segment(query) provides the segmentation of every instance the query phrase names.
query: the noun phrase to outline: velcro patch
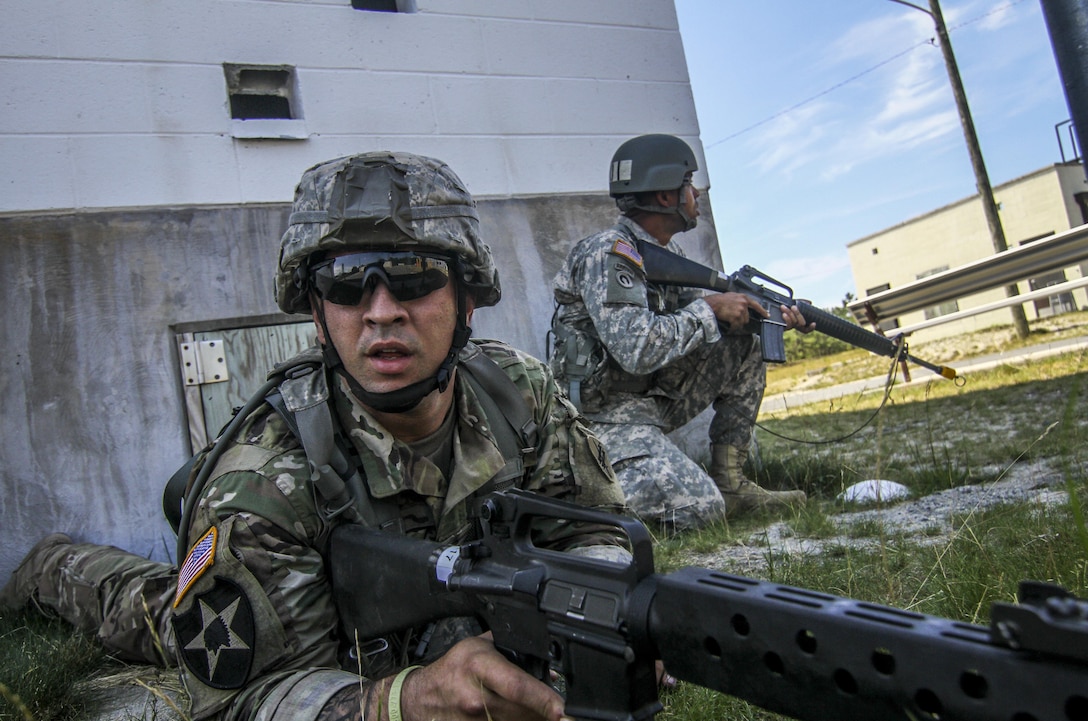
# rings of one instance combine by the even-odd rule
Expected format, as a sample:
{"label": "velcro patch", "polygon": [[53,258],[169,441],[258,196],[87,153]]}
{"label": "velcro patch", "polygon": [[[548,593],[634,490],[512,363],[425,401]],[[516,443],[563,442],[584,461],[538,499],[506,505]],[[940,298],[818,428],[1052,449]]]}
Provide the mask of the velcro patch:
{"label": "velcro patch", "polygon": [[217,543],[217,529],[213,526],[203,537],[194,544],[180,570],[173,607],[177,608],[185,594],[204,572],[208,568],[214,564],[215,554]]}
{"label": "velcro patch", "polygon": [[240,587],[228,578],[216,577],[214,586],[206,592],[197,594],[191,607],[186,613],[174,615],[173,623],[177,644],[182,660],[191,673],[204,684],[216,689],[238,689],[246,683],[254,656],[255,625],[251,604]]}
{"label": "velcro patch", "polygon": [[610,253],[618,255],[630,261],[640,268],[643,266],[643,259],[637,248],[631,243],[625,239],[621,238],[615,240]]}

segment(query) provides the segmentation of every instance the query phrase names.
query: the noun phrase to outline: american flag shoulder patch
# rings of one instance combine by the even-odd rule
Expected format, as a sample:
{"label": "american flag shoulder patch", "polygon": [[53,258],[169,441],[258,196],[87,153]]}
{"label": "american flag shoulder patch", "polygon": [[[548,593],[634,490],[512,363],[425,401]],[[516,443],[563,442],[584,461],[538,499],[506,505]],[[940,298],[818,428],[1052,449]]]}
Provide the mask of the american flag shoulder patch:
{"label": "american flag shoulder patch", "polygon": [[618,255],[630,261],[640,268],[643,266],[643,259],[635,245],[623,238],[615,240],[611,250],[613,254]]}
{"label": "american flag shoulder patch", "polygon": [[205,571],[214,564],[217,541],[217,528],[213,526],[192,548],[179,572],[176,595],[173,605],[176,609],[186,593]]}

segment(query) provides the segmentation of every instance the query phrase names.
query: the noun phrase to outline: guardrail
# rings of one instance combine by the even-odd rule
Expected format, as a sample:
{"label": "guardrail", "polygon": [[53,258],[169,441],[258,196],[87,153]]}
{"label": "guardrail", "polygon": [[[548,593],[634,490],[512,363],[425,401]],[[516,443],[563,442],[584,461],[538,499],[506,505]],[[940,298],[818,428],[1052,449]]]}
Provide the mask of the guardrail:
{"label": "guardrail", "polygon": [[[946,302],[1004,286],[1052,271],[1069,267],[1088,260],[1088,223],[1064,232],[1001,252],[973,262],[935,274],[899,287],[886,290],[847,304],[859,324],[876,323]],[[894,329],[896,334],[905,333],[1043,297],[1088,284],[1088,279],[1082,278],[940,317],[908,327]]]}

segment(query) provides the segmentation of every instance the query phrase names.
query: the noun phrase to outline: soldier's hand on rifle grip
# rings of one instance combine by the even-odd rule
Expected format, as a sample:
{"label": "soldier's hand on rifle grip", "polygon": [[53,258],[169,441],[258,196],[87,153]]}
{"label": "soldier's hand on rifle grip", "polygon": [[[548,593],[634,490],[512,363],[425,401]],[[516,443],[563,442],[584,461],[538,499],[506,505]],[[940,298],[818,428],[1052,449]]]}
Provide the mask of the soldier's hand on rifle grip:
{"label": "soldier's hand on rifle grip", "polygon": [[491,643],[489,633],[482,636],[462,640],[436,661],[411,673],[405,680],[401,693],[402,721],[430,721],[435,718],[453,721],[502,721],[512,719],[531,721],[562,721],[565,702],[557,692],[503,657]]}
{"label": "soldier's hand on rifle grip", "polygon": [[787,329],[793,329],[806,334],[816,330],[816,322],[808,323],[799,309],[796,305],[791,308],[783,305],[780,307],[783,321],[786,325]]}
{"label": "soldier's hand on rifle grip", "polygon": [[739,333],[744,332],[752,314],[764,318],[770,315],[757,301],[742,293],[713,293],[707,295],[703,298],[710,306],[716,318],[728,328],[731,333]]}

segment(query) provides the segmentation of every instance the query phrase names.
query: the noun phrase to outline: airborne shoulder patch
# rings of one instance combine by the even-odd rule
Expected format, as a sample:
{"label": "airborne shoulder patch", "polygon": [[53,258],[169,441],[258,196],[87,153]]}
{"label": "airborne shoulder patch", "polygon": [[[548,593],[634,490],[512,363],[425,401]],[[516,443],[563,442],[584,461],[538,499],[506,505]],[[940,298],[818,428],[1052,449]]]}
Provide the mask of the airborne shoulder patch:
{"label": "airborne shoulder patch", "polygon": [[636,246],[629,241],[623,238],[617,238],[614,242],[610,252],[615,255],[625,258],[639,268],[643,267],[643,259]]}
{"label": "airborne shoulder patch", "polygon": [[188,612],[174,615],[173,624],[179,653],[185,665],[193,675],[203,683],[215,689],[238,689],[246,683],[254,657],[255,625],[251,604],[242,589],[230,579],[215,577],[215,584],[210,590],[196,595]]}

